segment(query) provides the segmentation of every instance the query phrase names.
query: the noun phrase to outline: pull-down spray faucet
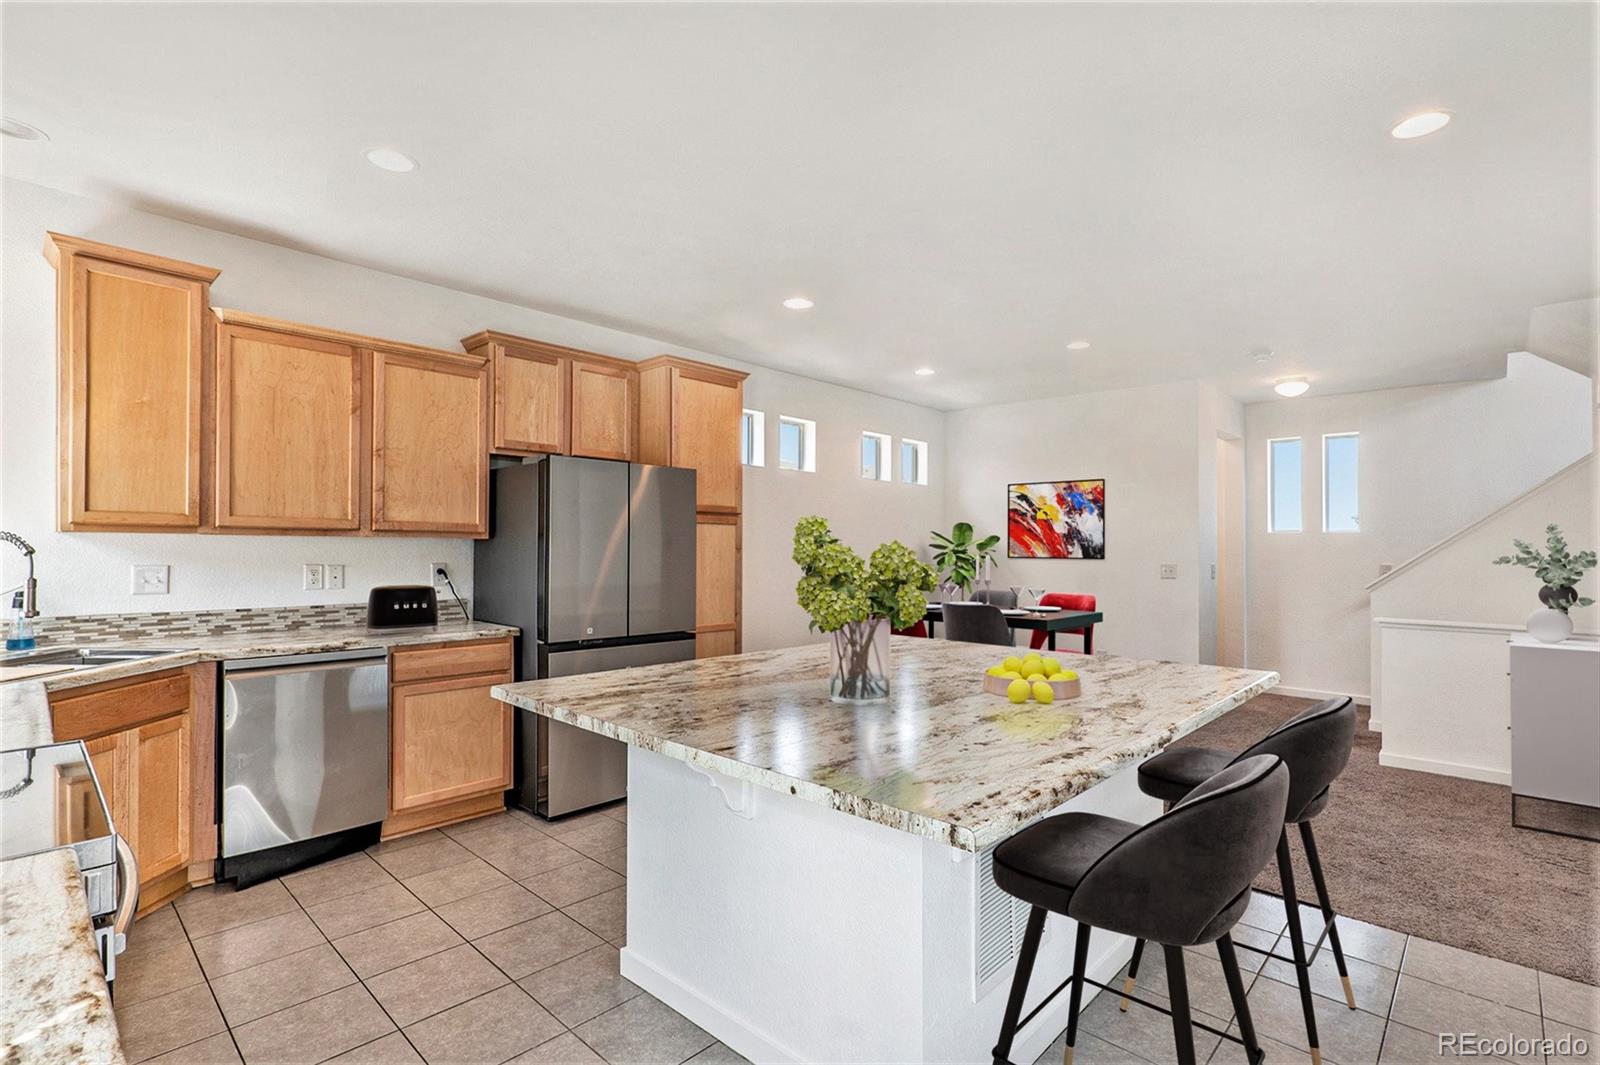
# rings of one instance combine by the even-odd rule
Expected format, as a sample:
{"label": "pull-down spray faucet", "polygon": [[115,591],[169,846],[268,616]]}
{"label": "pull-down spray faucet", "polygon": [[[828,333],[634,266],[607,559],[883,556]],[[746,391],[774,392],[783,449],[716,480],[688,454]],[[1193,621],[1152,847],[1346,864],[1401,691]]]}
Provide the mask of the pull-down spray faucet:
{"label": "pull-down spray faucet", "polygon": [[34,574],[34,563],[35,549],[19,536],[8,531],[0,531],[0,539],[13,545],[23,552],[28,564],[28,574],[23,588],[24,604],[24,616],[30,618],[39,616],[37,605],[37,584]]}

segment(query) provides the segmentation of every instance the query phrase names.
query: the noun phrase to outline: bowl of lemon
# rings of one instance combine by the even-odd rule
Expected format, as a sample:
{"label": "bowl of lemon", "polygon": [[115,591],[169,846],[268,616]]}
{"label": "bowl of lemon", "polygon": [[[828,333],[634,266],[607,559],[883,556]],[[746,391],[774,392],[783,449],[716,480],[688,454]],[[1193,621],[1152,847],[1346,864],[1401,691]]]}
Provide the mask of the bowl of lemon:
{"label": "bowl of lemon", "polygon": [[1076,670],[1065,669],[1055,657],[1044,657],[1030,651],[1026,656],[1011,656],[987,670],[983,683],[986,692],[1007,697],[1011,702],[1020,704],[1032,701],[1044,704],[1078,697],[1081,693],[1081,682]]}

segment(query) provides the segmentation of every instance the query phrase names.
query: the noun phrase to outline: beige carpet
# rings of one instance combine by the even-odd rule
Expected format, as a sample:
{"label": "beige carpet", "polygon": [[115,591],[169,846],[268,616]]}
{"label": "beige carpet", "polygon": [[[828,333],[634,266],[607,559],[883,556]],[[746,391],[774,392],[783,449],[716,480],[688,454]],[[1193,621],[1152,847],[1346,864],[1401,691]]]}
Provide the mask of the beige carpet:
{"label": "beige carpet", "polygon": [[[1600,844],[1511,827],[1510,792],[1506,787],[1378,765],[1380,735],[1367,729],[1368,710],[1361,707],[1355,750],[1328,807],[1314,822],[1320,855],[1336,910],[1368,922],[1589,983],[1600,984]],[[1178,743],[1241,749],[1307,705],[1309,701],[1266,693]],[[1297,892],[1302,900],[1315,898],[1296,834],[1292,834]],[[1263,890],[1280,893],[1275,864],[1256,882]]]}

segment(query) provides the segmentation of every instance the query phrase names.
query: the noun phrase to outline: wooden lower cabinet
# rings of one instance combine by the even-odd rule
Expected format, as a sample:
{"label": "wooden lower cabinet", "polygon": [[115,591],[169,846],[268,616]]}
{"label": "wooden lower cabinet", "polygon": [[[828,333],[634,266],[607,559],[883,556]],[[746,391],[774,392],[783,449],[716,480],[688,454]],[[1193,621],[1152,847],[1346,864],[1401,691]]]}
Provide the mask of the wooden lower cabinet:
{"label": "wooden lower cabinet", "polygon": [[[395,682],[390,687],[391,750],[389,815],[382,834],[387,838],[464,819],[501,807],[513,777],[513,722],[511,708],[491,697],[490,687],[513,681],[510,640],[394,651],[390,675],[397,677],[424,675],[430,678]],[[456,661],[456,676],[438,675]],[[493,666],[490,672],[463,672]]]}
{"label": "wooden lower cabinet", "polygon": [[[170,703],[149,701],[152,691],[176,691],[175,678],[186,692],[192,679],[184,672],[156,678],[140,678],[78,691],[64,690],[54,705],[56,733],[60,740],[83,738],[117,832],[129,843],[140,866],[140,914],[153,909],[187,888],[194,846],[195,779],[193,721],[188,698],[175,713]],[[72,733],[72,723],[92,722],[103,734],[90,737]],[[153,720],[138,719],[164,713]]]}

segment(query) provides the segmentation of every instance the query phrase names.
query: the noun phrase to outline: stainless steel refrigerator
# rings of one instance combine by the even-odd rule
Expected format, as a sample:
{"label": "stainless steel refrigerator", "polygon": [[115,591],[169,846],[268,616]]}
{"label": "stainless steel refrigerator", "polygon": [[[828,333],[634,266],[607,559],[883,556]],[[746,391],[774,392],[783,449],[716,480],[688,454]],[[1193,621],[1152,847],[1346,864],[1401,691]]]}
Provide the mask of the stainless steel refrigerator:
{"label": "stainless steel refrigerator", "polygon": [[[518,679],[538,679],[688,660],[695,654],[696,488],[694,470],[574,457],[552,456],[491,471],[491,537],[476,543],[473,581],[476,618],[520,627]],[[626,747],[619,742],[518,709],[516,724],[516,801],[543,816],[556,817],[626,796]]]}

